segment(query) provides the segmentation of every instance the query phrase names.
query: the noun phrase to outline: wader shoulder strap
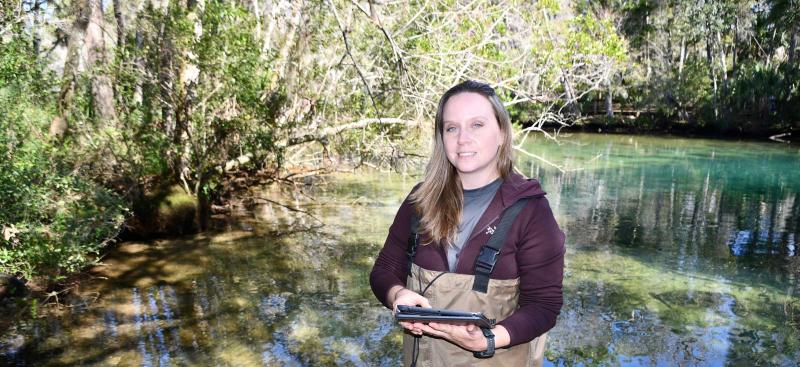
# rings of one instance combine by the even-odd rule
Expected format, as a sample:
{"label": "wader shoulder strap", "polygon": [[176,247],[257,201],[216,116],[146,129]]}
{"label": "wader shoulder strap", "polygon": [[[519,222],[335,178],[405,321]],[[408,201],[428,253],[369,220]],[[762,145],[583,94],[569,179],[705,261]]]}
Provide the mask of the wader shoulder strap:
{"label": "wader shoulder strap", "polygon": [[412,213],[411,222],[411,230],[409,234],[406,253],[408,260],[408,274],[411,275],[411,269],[419,242],[418,228],[419,226],[419,219],[416,214],[417,213]]}
{"label": "wader shoulder strap", "polygon": [[475,277],[472,290],[486,294],[488,287],[488,283],[492,272],[502,248],[505,244],[505,240],[513,222],[522,209],[529,200],[525,198],[516,202],[510,207],[504,211],[499,223],[488,241],[481,248],[475,264]]}

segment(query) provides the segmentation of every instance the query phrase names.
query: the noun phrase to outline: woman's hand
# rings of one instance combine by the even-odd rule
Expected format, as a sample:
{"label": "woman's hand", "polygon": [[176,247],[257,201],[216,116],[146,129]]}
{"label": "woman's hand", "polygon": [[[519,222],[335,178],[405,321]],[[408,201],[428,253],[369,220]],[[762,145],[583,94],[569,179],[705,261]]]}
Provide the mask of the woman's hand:
{"label": "woman's hand", "polygon": [[473,324],[463,324],[465,325],[454,324],[436,323],[432,322],[422,326],[422,331],[426,334],[445,339],[467,350],[474,351],[483,351],[487,349],[487,340],[479,327]]}
{"label": "woman's hand", "polygon": [[[487,350],[488,346],[488,341],[479,327],[473,324],[460,325],[454,324],[434,323],[432,322],[426,325],[424,323],[420,330],[426,334],[442,338],[467,350],[479,352]],[[502,326],[497,326],[491,330],[495,335],[495,347],[499,348],[510,344],[510,337],[507,330]]]}
{"label": "woman's hand", "polygon": [[[431,306],[428,299],[415,292],[400,286],[396,286],[389,290],[390,298],[394,312],[397,312],[397,306],[402,305],[424,307],[430,308]],[[422,328],[425,324],[413,322],[398,322],[402,327],[408,330],[413,334],[418,335],[422,335]]]}

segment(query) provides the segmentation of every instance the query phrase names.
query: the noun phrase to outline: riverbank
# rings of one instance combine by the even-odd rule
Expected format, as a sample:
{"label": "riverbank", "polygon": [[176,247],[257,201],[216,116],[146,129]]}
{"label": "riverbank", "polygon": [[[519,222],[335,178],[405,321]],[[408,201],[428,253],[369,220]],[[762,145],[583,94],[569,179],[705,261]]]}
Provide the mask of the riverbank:
{"label": "riverbank", "polygon": [[[393,174],[389,184],[375,185],[375,177],[384,173],[364,169],[360,175],[338,174],[335,186],[317,179],[315,184],[291,191],[272,186],[250,194],[266,199],[245,205],[247,211],[217,218],[214,231],[168,239],[124,242],[109,250],[101,265],[86,271],[92,276],[68,302],[59,308],[64,313],[18,320],[0,339],[0,364],[48,366],[99,364],[116,365],[118,360],[131,365],[163,364],[192,365],[310,365],[329,366],[347,364],[336,355],[355,358],[349,344],[342,349],[341,342],[354,335],[376,334],[370,330],[391,331],[394,324],[387,311],[366,300],[361,278],[368,270],[383,233],[364,233],[364,228],[388,228],[395,206],[411,186]],[[369,171],[370,181],[361,180],[364,171]],[[364,365],[380,365],[377,355],[374,361]],[[369,336],[378,342],[383,339],[381,335]],[[295,357],[303,363],[293,363]]]}
{"label": "riverbank", "polygon": [[[605,116],[588,116],[575,121],[571,125],[560,128],[560,132],[574,132],[663,136],[669,136],[726,140],[771,141],[795,144],[800,143],[800,122],[793,127],[787,127],[778,129],[765,127],[765,122],[740,122],[734,127],[711,125],[700,126],[696,123],[680,122],[657,117],[653,115],[636,117],[623,115],[610,118]],[[559,128],[558,126],[546,126],[547,130]]]}
{"label": "riverbank", "polygon": [[[124,231],[98,254],[101,263],[55,279],[40,275],[27,280],[25,294],[18,297],[0,297],[0,312],[12,316],[0,319],[0,336],[18,321],[55,317],[76,307],[87,308],[92,306],[94,299],[103,296],[109,284],[140,287],[152,287],[165,282],[174,283],[169,277],[178,274],[191,274],[189,268],[203,269],[204,262],[198,262],[197,251],[204,251],[205,246],[241,241],[253,237],[274,239],[296,231],[302,231],[319,226],[318,220],[299,206],[298,197],[307,197],[308,192],[326,184],[325,174],[321,170],[293,176],[297,182],[286,180],[272,180],[266,185],[263,177],[232,177],[219,201],[212,206],[207,231],[198,231],[198,226],[193,221],[197,203],[178,186],[173,186],[151,193],[129,220]],[[282,227],[275,229],[272,225],[280,223]]]}

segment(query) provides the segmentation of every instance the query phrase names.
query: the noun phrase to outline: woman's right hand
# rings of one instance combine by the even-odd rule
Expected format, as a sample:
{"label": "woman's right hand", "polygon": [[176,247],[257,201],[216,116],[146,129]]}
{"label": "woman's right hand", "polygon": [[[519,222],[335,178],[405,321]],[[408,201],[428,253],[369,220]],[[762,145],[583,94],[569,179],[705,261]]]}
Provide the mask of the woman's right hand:
{"label": "woman's right hand", "polygon": [[[394,312],[397,312],[397,306],[402,305],[424,307],[430,308],[432,307],[429,302],[428,299],[413,291],[403,287],[393,292],[394,301],[392,302]],[[425,324],[412,322],[399,322],[400,325],[407,330],[416,335],[422,335],[422,328]]]}

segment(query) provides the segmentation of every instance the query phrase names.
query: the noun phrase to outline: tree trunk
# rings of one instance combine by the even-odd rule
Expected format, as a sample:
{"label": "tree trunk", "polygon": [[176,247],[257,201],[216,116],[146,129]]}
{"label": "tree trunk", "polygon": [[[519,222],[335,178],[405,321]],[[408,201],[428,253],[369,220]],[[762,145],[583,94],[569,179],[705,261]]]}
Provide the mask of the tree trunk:
{"label": "tree trunk", "polygon": [[[792,28],[792,32],[790,40],[788,58],[788,62],[789,70],[797,70],[790,67],[794,66],[796,56],[795,50],[797,46],[798,38],[798,23],[796,22]],[[786,90],[787,101],[792,94],[793,83],[789,82],[788,83],[784,83]],[[796,77],[798,72],[793,71],[789,72]],[[800,120],[795,124],[800,126]]]}
{"label": "tree trunk", "polygon": [[125,25],[121,7],[120,6],[120,0],[113,0],[114,14],[117,24],[116,34],[117,36],[117,46],[120,50],[124,47],[125,41]]}
{"label": "tree trunk", "polygon": [[712,104],[715,118],[718,117],[718,85],[717,76],[714,67],[713,42],[711,35],[706,35],[706,54],[707,62],[709,69],[710,76],[713,82],[713,89]]}
{"label": "tree trunk", "polygon": [[645,81],[646,85],[650,85],[651,74],[652,70],[650,50],[651,49],[650,40],[650,34],[648,33],[646,37],[645,50],[646,70]]}
{"label": "tree trunk", "polygon": [[788,64],[793,65],[795,61],[794,60],[796,56],[795,51],[797,47],[798,39],[798,27],[796,23],[792,28],[792,32],[790,38],[790,43],[788,51]]}
{"label": "tree trunk", "polygon": [[[771,61],[774,59],[777,48],[775,47],[770,47],[766,59],[766,65],[769,70],[771,67]],[[772,32],[771,39],[775,39],[777,35],[777,28],[779,27],[774,27]]]}
{"label": "tree trunk", "polygon": [[720,49],[720,65],[722,69],[721,72],[722,78],[724,83],[727,83],[728,78],[727,77],[727,55],[725,51],[725,48],[722,42],[721,36],[721,32],[717,31],[716,35],[718,46]]}
{"label": "tree trunk", "polygon": [[738,31],[739,17],[737,16],[734,23],[734,41],[732,47],[732,73],[734,76],[736,75],[737,67],[738,50],[737,47],[739,41],[738,36]]}
{"label": "tree trunk", "polygon": [[32,41],[33,51],[35,56],[38,57],[39,52],[41,43],[40,33],[40,26],[41,22],[40,15],[40,2],[35,1],[32,9],[31,9],[33,20],[34,26],[33,24],[32,34],[33,38]]}
{"label": "tree trunk", "polygon": [[670,30],[672,29],[672,21],[668,20],[667,26],[665,32],[666,30],[666,41],[667,39],[666,49],[664,54],[665,62],[668,65],[672,66],[674,61],[672,51],[672,35]]}
{"label": "tree trunk", "polygon": [[[159,41],[159,46],[158,71],[157,82],[160,99],[161,121],[160,121],[166,140],[175,143],[176,135],[174,106],[175,102],[173,98],[174,82],[174,45],[165,23],[160,24],[158,37]],[[176,160],[176,151],[177,147],[171,146],[165,150],[166,160],[170,165],[171,170],[177,173],[179,170],[174,163]]]}
{"label": "tree trunk", "polygon": [[266,55],[271,47],[271,41],[274,30],[277,22],[276,18],[279,8],[278,4],[273,4],[270,8],[269,16],[266,20],[268,23],[267,28],[264,33],[263,39],[262,50],[262,54]]}
{"label": "tree trunk", "polygon": [[[297,87],[302,79],[305,64],[303,56],[308,53],[309,39],[312,33],[305,27],[301,26],[296,33],[295,41],[292,46],[286,60],[286,68],[284,73],[285,81],[285,88],[288,93],[297,95]],[[306,16],[302,11],[301,16],[298,20],[299,24],[303,24]]]}
{"label": "tree trunk", "polygon": [[606,117],[610,118],[614,118],[613,103],[613,99],[611,83],[609,80],[607,87],[606,95],[605,99],[606,109]]}
{"label": "tree trunk", "polygon": [[256,24],[255,35],[257,40],[261,38],[261,34],[263,30],[262,27],[262,21],[260,5],[258,0],[252,0],[254,15],[256,19]]}
{"label": "tree trunk", "polygon": [[208,228],[208,224],[210,216],[210,211],[211,203],[209,195],[205,192],[204,188],[206,181],[202,174],[195,186],[195,194],[197,201],[197,209],[195,213],[195,219],[197,227],[200,231],[204,231]]}
{"label": "tree trunk", "polygon": [[76,0],[72,5],[72,12],[75,19],[66,39],[67,45],[67,51],[64,64],[61,87],[57,103],[58,114],[53,120],[50,125],[50,134],[52,137],[61,138],[68,132],[69,124],[67,116],[74,97],[77,78],[79,74],[83,69],[82,56],[84,37],[89,20],[89,11],[88,0]]}
{"label": "tree trunk", "polygon": [[717,118],[719,114],[718,113],[718,85],[717,76],[714,71],[713,62],[713,56],[712,58],[712,62],[710,66],[710,73],[712,78],[713,84],[713,93],[712,104],[714,113],[714,117]]}
{"label": "tree trunk", "polygon": [[[283,43],[278,53],[277,63],[280,65],[280,73],[276,73],[275,76],[284,76],[284,78],[287,82],[287,84],[293,85],[293,80],[285,76],[290,74],[292,67],[290,59],[290,52],[298,45],[298,31],[303,32],[302,25],[303,12],[305,5],[305,1],[297,1],[292,3],[292,11],[291,16],[286,21],[288,22],[288,26]],[[287,94],[293,94],[291,88],[287,87]]]}
{"label": "tree trunk", "polygon": [[95,119],[103,123],[112,123],[116,121],[117,116],[111,77],[102,68],[108,64],[103,31],[104,25],[104,19],[101,4],[102,0],[89,0],[89,8],[90,14],[88,24],[86,28],[86,34],[85,45],[87,49],[87,69],[90,73],[90,78],[93,101],[93,108],[95,115]]}
{"label": "tree trunk", "polygon": [[[797,47],[797,29],[799,28],[796,22],[792,28],[792,34],[789,39],[789,65],[790,69],[796,63],[795,58],[800,59],[795,52]],[[789,83],[785,83],[790,90],[792,83],[793,85],[794,73],[790,73],[789,78]],[[791,94],[791,90],[785,95],[790,96]],[[798,64],[800,67],[800,61]]]}
{"label": "tree trunk", "polygon": [[[189,141],[194,133],[192,130],[195,123],[204,123],[204,121],[193,121],[193,116],[197,101],[197,88],[202,70],[194,63],[191,48],[173,51],[181,53],[183,62],[177,66],[179,88],[183,93],[176,93],[179,108],[175,112],[175,129],[173,137],[175,152],[173,164],[177,178],[183,178],[184,172],[188,172],[189,160],[191,158],[190,145],[194,144],[202,149],[210,149],[205,142],[200,143]],[[194,41],[198,43],[203,35],[202,13],[205,8],[205,0],[189,0],[187,4],[187,18],[193,23]],[[197,182],[206,181],[199,177]],[[201,154],[195,150],[194,154]],[[196,173],[200,175],[205,173]]]}
{"label": "tree trunk", "polygon": [[[142,53],[144,38],[144,34],[140,27],[135,27],[136,29],[134,40],[135,53],[136,55],[134,63],[136,68],[138,77],[134,87],[133,98],[133,104],[140,105],[143,101],[143,89],[146,70],[145,61]],[[136,9],[136,14],[131,18],[135,19],[142,10],[143,3]]]}
{"label": "tree trunk", "polygon": [[[721,31],[716,31],[716,37],[719,49],[720,59],[720,63],[722,79],[722,87],[720,95],[723,99],[728,93],[728,88],[727,65],[725,48],[722,42],[721,35]],[[715,108],[715,117],[717,117],[716,114],[719,107],[718,104]],[[725,107],[723,104],[723,108]]]}
{"label": "tree trunk", "polygon": [[580,117],[580,111],[577,105],[577,98],[575,95],[572,85],[568,79],[565,70],[561,69],[562,76],[561,79],[565,90],[566,98],[566,106],[570,114],[574,117]]}
{"label": "tree trunk", "polygon": [[682,79],[682,74],[684,66],[686,54],[686,43],[685,36],[682,36],[681,41],[680,50],[680,54],[678,70],[679,80]]}

